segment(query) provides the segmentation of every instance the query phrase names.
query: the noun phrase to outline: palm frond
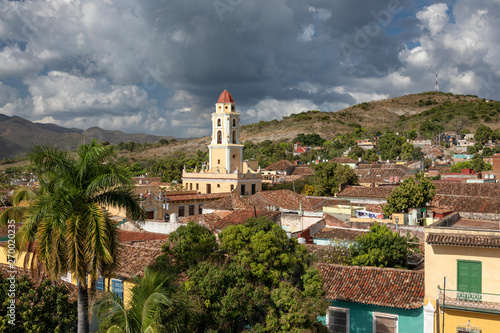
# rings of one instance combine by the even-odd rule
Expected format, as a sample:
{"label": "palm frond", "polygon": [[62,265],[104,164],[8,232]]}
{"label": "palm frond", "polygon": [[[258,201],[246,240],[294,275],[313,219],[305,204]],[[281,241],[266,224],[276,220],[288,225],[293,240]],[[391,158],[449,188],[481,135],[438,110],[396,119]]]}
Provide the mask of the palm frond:
{"label": "palm frond", "polygon": [[144,221],[145,219],[145,213],[140,205],[139,201],[139,197],[130,190],[122,188],[116,188],[99,194],[92,198],[93,201],[100,204],[102,206],[108,206],[120,208],[125,210],[128,216],[130,216],[133,220]]}
{"label": "palm frond", "polygon": [[13,206],[15,207],[10,207],[0,212],[0,228],[7,226],[9,223],[9,221],[14,220],[18,223],[23,221],[26,215],[28,209],[27,207],[23,207]]}

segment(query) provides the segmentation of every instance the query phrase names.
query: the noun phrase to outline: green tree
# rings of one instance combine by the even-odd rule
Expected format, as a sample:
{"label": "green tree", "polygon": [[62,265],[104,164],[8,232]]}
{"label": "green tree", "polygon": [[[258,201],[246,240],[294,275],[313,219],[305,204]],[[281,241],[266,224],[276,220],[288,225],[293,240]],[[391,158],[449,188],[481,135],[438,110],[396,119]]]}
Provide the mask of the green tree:
{"label": "green tree", "polygon": [[474,137],[474,139],[478,141],[478,143],[484,144],[488,142],[488,140],[492,139],[493,133],[492,129],[489,127],[484,125],[480,125],[476,130]]}
{"label": "green tree", "polygon": [[[144,219],[144,214],[139,204],[138,197],[133,194],[131,178],[125,172],[110,161],[112,154],[112,147],[99,145],[95,139],[90,145],[79,146],[77,160],[70,158],[67,153],[51,147],[35,147],[29,156],[31,162],[39,178],[39,189],[31,198],[29,207],[25,210],[24,223],[17,233],[16,240],[20,250],[24,251],[33,246],[37,249],[33,252],[26,252],[32,257],[31,265],[41,265],[42,269],[54,280],[69,271],[73,273],[78,282],[78,332],[88,332],[88,288],[87,274],[94,281],[101,272],[113,270],[118,264],[115,260],[118,248],[117,231],[117,224],[110,220],[108,215],[101,207],[112,206],[124,209],[132,219]],[[0,223],[4,224],[5,218],[12,213],[8,211],[0,219]]]}
{"label": "green tree", "polygon": [[157,267],[171,267],[179,272],[186,270],[200,262],[204,261],[218,249],[218,246],[215,235],[208,229],[194,222],[188,222],[187,226],[180,226],[177,230],[170,234],[168,240],[162,247],[162,254],[156,260]]}
{"label": "green tree", "polygon": [[368,149],[370,150],[365,150],[362,156],[362,159],[367,162],[377,162],[379,159],[379,155],[377,154],[376,149]]}
{"label": "green tree", "polygon": [[354,185],[358,183],[358,178],[354,172],[349,166],[345,166],[341,164],[325,162],[313,165],[315,172],[313,177],[313,181],[316,195],[325,196],[333,195],[339,191],[340,184]]}
{"label": "green tree", "polygon": [[352,264],[358,266],[394,267],[399,268],[407,268],[408,249],[413,248],[417,248],[416,244],[409,243],[418,243],[417,237],[411,238],[408,233],[406,237],[400,236],[398,232],[393,232],[387,228],[387,226],[375,223],[366,234],[357,237],[355,242],[350,248],[352,259]]}
{"label": "green tree", "polygon": [[11,325],[8,321],[12,319],[7,316],[8,312],[7,306],[10,302],[10,298],[8,297],[11,281],[6,279],[9,277],[0,275],[0,303],[2,306],[0,309],[0,331],[6,333],[38,333],[53,332],[57,333],[76,332],[77,308],[76,302],[69,302],[69,292],[66,287],[56,285],[47,279],[38,284],[33,283],[26,275],[16,276],[15,289],[16,310],[15,325]]}
{"label": "green tree", "polygon": [[190,324],[194,317],[194,312],[190,302],[185,294],[176,282],[178,275],[146,269],[144,276],[132,289],[132,296],[130,307],[125,307],[122,300],[113,293],[109,293],[95,303],[99,320],[105,324],[100,327],[100,331],[111,333],[149,333],[172,332],[191,332]]}
{"label": "green tree", "polygon": [[408,208],[414,208],[423,207],[430,201],[431,201],[436,192],[435,187],[431,180],[422,176],[421,174],[417,174],[418,183],[415,178],[411,177],[405,179],[400,186],[396,187],[387,198],[387,204],[383,206],[384,215],[390,216],[395,212],[408,212]]}
{"label": "green tree", "polygon": [[246,224],[226,227],[220,235],[220,244],[219,255],[211,255],[209,259],[191,267],[187,272],[188,280],[184,285],[199,304],[201,314],[196,326],[198,332],[325,332],[325,328],[317,322],[317,316],[323,314],[327,305],[325,301],[321,278],[304,246],[298,244],[296,240],[287,238],[285,231],[274,222],[266,218],[251,218]]}
{"label": "green tree", "polygon": [[401,151],[401,147],[405,142],[405,138],[396,134],[392,132],[387,132],[379,139],[378,146],[380,151],[380,155],[382,160],[394,160],[400,155]]}
{"label": "green tree", "polygon": [[470,167],[476,171],[477,172],[487,171],[492,170],[492,165],[489,163],[484,162],[484,161],[481,155],[477,154],[478,155],[474,155],[474,156],[470,163]]}

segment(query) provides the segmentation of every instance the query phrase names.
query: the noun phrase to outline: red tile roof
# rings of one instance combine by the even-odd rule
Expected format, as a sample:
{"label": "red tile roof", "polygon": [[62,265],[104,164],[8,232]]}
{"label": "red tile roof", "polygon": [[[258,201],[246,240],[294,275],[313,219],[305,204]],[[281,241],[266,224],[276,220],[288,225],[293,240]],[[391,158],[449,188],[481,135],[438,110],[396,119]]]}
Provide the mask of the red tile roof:
{"label": "red tile roof", "polygon": [[246,208],[250,208],[252,206],[247,204],[247,198],[241,198],[238,194],[231,193],[218,200],[211,202],[207,204],[203,205],[203,208],[217,210],[225,210],[232,211],[238,209]]}
{"label": "red tile roof", "polygon": [[311,238],[330,239],[335,239],[351,241],[355,241],[357,236],[360,236],[369,231],[367,230],[354,229],[338,228],[326,226],[318,232],[312,235]]}
{"label": "red tile roof", "polygon": [[120,267],[116,273],[119,276],[127,278],[131,278],[143,275],[145,267],[153,264],[158,256],[162,253],[160,244],[150,244],[146,245],[141,243],[131,244],[122,243],[119,256]]}
{"label": "red tile roof", "polygon": [[267,217],[276,222],[281,213],[276,211],[272,211],[265,209],[241,209],[232,213],[216,222],[213,226],[213,230],[217,230],[221,231],[230,225],[238,225],[246,223],[248,218],[259,217]]}
{"label": "red tile roof", "polygon": [[227,196],[231,194],[231,193],[227,192],[229,193],[221,193],[199,194],[191,194],[175,195],[171,195],[173,196],[167,195],[167,197],[169,202],[180,201],[187,201],[202,200],[206,200],[211,199],[215,200],[226,197]]}
{"label": "red tile roof", "polygon": [[168,234],[155,233],[143,231],[141,232],[131,231],[119,230],[118,235],[120,242],[139,242],[153,240],[164,240],[168,239]]}
{"label": "red tile roof", "polygon": [[272,164],[265,168],[266,170],[270,171],[274,171],[285,170],[291,166],[295,165],[291,162],[286,160],[282,160]]}
{"label": "red tile roof", "polygon": [[481,184],[453,183],[435,182],[436,188],[436,194],[430,204],[430,205],[438,208],[451,210],[459,212],[495,213],[496,214],[500,213],[500,183],[489,184],[487,183]]}
{"label": "red tile roof", "polygon": [[327,299],[373,305],[404,309],[416,309],[423,306],[424,294],[424,272],[388,268],[345,266],[329,264],[316,264],[322,276]]}
{"label": "red tile roof", "polygon": [[389,196],[392,191],[396,186],[367,187],[362,186],[348,186],[336,195],[338,197],[361,198],[377,198],[384,199]]}
{"label": "red tile roof", "polygon": [[441,245],[460,246],[477,247],[496,248],[500,248],[500,237],[496,236],[482,236],[478,235],[456,234],[449,234],[429,233],[426,239],[426,243],[433,245]]}
{"label": "red tile roof", "polygon": [[217,103],[234,103],[233,97],[231,95],[227,90],[224,90],[219,97]]}
{"label": "red tile roof", "polygon": [[249,198],[248,199],[249,204],[259,205],[264,207],[269,206],[273,206],[287,210],[293,210],[298,211],[301,207],[303,211],[313,211],[314,208],[309,201],[304,195],[298,194],[292,191],[288,190],[275,190],[271,191],[262,191],[257,193]]}
{"label": "red tile roof", "polygon": [[290,175],[294,175],[292,176],[298,175],[302,176],[303,175],[313,175],[314,173],[314,169],[308,166],[297,166]]}

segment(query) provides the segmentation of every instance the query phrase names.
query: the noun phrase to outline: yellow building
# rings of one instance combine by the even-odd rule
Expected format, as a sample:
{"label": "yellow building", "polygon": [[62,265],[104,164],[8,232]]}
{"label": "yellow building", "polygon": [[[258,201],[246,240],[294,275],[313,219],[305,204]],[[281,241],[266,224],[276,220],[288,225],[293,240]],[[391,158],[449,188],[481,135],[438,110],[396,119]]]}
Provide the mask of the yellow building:
{"label": "yellow building", "polygon": [[425,332],[455,333],[470,332],[479,333],[500,332],[500,232],[498,218],[494,222],[492,214],[478,214],[454,213],[425,228],[425,293],[424,310]]}
{"label": "yellow building", "polygon": [[212,140],[208,147],[209,151],[209,161],[208,165],[204,165],[201,170],[195,170],[192,172],[183,171],[182,179],[185,190],[194,190],[202,194],[233,192],[245,196],[252,195],[261,190],[262,177],[259,170],[252,169],[248,162],[242,160],[243,150],[243,146],[240,141],[239,124],[239,113],[236,112],[234,100],[228,91],[224,89],[215,105],[216,109],[212,116]]}

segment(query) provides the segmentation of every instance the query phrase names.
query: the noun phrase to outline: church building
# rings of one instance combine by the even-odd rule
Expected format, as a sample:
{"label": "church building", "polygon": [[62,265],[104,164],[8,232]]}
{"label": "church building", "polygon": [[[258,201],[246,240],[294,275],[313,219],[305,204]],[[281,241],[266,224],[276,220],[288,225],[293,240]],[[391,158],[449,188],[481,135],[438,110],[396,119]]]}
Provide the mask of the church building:
{"label": "church building", "polygon": [[225,89],[221,94],[215,106],[215,111],[212,115],[212,133],[211,142],[208,146],[209,152],[209,160],[208,164],[203,165],[201,170],[196,169],[192,172],[183,171],[182,179],[185,190],[194,190],[202,194],[231,192],[246,196],[254,194],[262,189],[262,177],[259,169],[257,171],[257,163],[253,163],[242,160],[243,150],[243,144],[241,144],[239,136],[239,113],[236,112],[235,103],[230,93]]}

